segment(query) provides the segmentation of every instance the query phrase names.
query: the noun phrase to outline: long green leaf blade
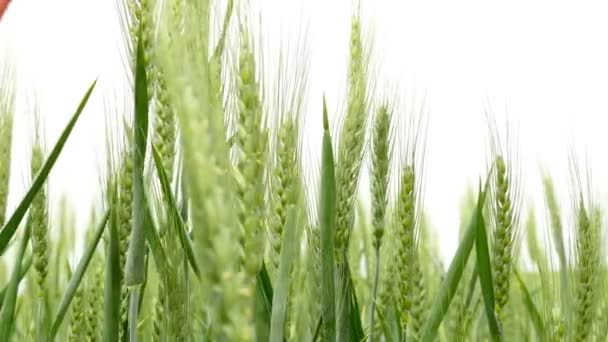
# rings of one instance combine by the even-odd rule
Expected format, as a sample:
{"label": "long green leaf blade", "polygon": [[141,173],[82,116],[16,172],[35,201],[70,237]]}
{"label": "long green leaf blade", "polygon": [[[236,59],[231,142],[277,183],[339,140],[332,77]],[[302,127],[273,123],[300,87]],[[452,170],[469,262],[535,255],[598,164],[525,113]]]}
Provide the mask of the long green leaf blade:
{"label": "long green leaf blade", "polygon": [[323,332],[322,336],[325,341],[335,341],[336,336],[335,285],[334,241],[335,231],[335,178],[333,152],[329,128],[327,109],[325,99],[323,99],[323,124],[324,128],[323,139],[320,199],[320,206],[321,246],[320,250],[321,254],[321,282],[323,290],[321,296],[323,324]]}
{"label": "long green leaf blade", "polygon": [[[19,281],[21,281],[27,273],[31,266],[33,261],[32,255],[28,255],[22,264],[21,269],[20,277]],[[1,308],[9,286],[11,284],[7,284],[0,292],[0,308]]]}
{"label": "long green leaf blade", "polygon": [[422,329],[421,341],[426,342],[430,342],[434,340],[437,334],[437,331],[442,321],[455,294],[471,251],[475,242],[475,238],[477,225],[478,213],[482,211],[488,184],[483,192],[479,189],[476,209],[471,218],[464,237],[454,256],[436,299],[431,308],[429,317]]}
{"label": "long green leaf blade", "polygon": [[495,310],[495,305],[493,285],[492,272],[487,238],[487,234],[484,221],[483,216],[480,210],[476,210],[476,246],[477,266],[481,289],[484,300],[485,307],[491,338],[492,336],[493,341],[502,341],[502,335],[500,325]]}
{"label": "long green leaf blade", "polygon": [[134,98],[135,105],[134,112],[134,125],[133,130],[135,145],[134,143],[133,164],[133,181],[132,185],[133,193],[132,220],[132,229],[129,241],[125,271],[125,284],[129,287],[143,284],[145,277],[145,269],[146,215],[145,193],[143,179],[148,130],[148,116],[149,104],[148,83],[146,71],[146,61],[144,55],[144,49],[142,43],[142,33],[140,29],[136,55]]}
{"label": "long green leaf blade", "polygon": [[285,226],[279,266],[278,277],[276,282],[272,305],[270,340],[272,342],[282,342],[284,337],[285,321],[289,295],[289,290],[291,282],[292,267],[298,248],[297,239],[298,241],[297,210],[294,206],[290,206],[287,212],[287,216]]}
{"label": "long green leaf blade", "polygon": [[270,337],[270,326],[272,311],[273,289],[267,269],[263,261],[261,269],[258,273],[256,290],[255,307],[256,312],[255,323],[256,341],[268,341]]}
{"label": "long green leaf blade", "polygon": [[52,150],[26,194],[0,232],[0,255],[3,255],[11,239],[15,233],[32,202],[42,187],[54,165],[60,154],[76,123],[83,111],[95,87],[97,81],[94,81],[85,94],[80,103],[76,111],[66,126]]}
{"label": "long green leaf blade", "polygon": [[349,272],[349,284],[351,296],[351,320],[350,318],[352,332],[351,333],[353,342],[360,342],[365,339],[365,335],[360,315],[360,311],[357,297],[355,288],[353,282],[352,277]]}
{"label": "long green leaf blade", "polygon": [[104,303],[103,337],[102,341],[107,342],[115,342],[119,340],[119,312],[121,297],[121,272],[119,254],[119,240],[115,210],[111,210],[109,226],[109,242],[107,247],[105,275]]}
{"label": "long green leaf blade", "polygon": [[22,260],[30,237],[30,228],[28,224],[26,228],[25,232],[20,244],[15,260],[15,265],[7,291],[2,308],[0,311],[0,342],[8,342],[10,339],[14,324],[17,293],[20,281],[21,267]]}
{"label": "long green leaf blade", "polygon": [[523,298],[522,298],[527,311],[531,319],[537,333],[539,340],[544,340],[545,334],[544,325],[539,311],[535,304],[529,291],[519,272],[515,269],[514,274],[516,279],[519,285]]}
{"label": "long green leaf blade", "polygon": [[94,254],[97,249],[98,244],[105,229],[111,212],[108,210],[100,223],[90,244],[82,256],[76,269],[69,282],[54,319],[47,339],[48,342],[54,341],[55,337],[80,284]]}
{"label": "long green leaf blade", "polygon": [[153,145],[152,152],[154,161],[161,185],[162,191],[165,198],[166,199],[170,217],[174,220],[177,226],[179,238],[188,260],[196,275],[200,280],[200,269],[197,262],[194,251],[191,239],[187,233],[185,224],[178,208],[177,207],[175,199],[172,192],[170,183],[166,173],[162,165],[162,160],[157,150]]}
{"label": "long green leaf blade", "polygon": [[[157,230],[155,227],[150,215],[149,206],[146,204],[146,221],[150,224],[147,224],[145,228],[146,240],[150,249],[152,256],[157,267],[160,268],[162,274],[163,272],[167,270],[167,258]],[[147,199],[146,203],[148,203]]]}

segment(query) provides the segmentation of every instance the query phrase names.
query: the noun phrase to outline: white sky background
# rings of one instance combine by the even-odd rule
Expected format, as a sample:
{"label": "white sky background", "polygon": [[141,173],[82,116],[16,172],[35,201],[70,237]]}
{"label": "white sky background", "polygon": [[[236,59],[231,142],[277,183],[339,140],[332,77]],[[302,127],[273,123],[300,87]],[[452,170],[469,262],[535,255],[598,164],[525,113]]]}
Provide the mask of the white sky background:
{"label": "white sky background", "polygon": [[[506,116],[518,129],[526,198],[541,203],[540,168],[550,169],[557,181],[557,189],[564,206],[568,206],[568,147],[573,146],[587,154],[603,203],[608,185],[608,134],[608,6],[605,2],[567,1],[416,1],[362,0],[363,28],[374,40],[374,58],[378,84],[398,88],[406,104],[426,93],[429,106],[425,207],[440,243],[443,260],[451,258],[457,244],[461,200],[468,184],[476,185],[479,176],[483,174],[487,144],[484,102],[487,97],[502,121]],[[125,95],[119,47],[121,42],[114,1],[100,0],[14,0],[0,24],[0,59],[5,62],[7,54],[15,62],[18,76],[17,113],[13,151],[12,191],[9,201],[9,212],[18,203],[29,180],[29,158],[32,132],[31,107],[34,98],[45,121],[47,148],[52,146],[90,83],[99,76],[99,85],[50,177],[50,195],[55,202],[65,195],[76,212],[79,226],[86,226],[93,201],[98,200],[99,172],[104,160],[104,102]],[[276,52],[282,41],[292,39],[301,27],[307,26],[310,58],[308,121],[313,145],[320,141],[321,95],[325,93],[333,113],[343,105],[348,41],[353,6],[350,0],[333,1],[317,0],[258,0],[264,23],[265,49]]]}

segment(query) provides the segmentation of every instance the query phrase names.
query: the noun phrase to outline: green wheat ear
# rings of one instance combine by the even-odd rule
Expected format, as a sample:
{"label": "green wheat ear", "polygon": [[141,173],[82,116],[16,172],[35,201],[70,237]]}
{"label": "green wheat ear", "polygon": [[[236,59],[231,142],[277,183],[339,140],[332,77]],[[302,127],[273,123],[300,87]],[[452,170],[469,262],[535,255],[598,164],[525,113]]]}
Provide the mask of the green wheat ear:
{"label": "green wheat ear", "polygon": [[601,271],[601,248],[602,212],[596,207],[592,207],[589,211],[581,199],[578,209],[576,226],[577,230],[576,246],[577,261],[575,299],[575,319],[574,332],[576,341],[586,341],[592,333],[592,330],[597,319],[594,313],[597,307],[596,303],[599,296],[598,289],[600,286],[598,282]]}
{"label": "green wheat ear", "polygon": [[[39,339],[46,334],[47,319],[46,314],[46,301],[49,297],[47,279],[49,268],[49,259],[50,251],[49,240],[48,199],[47,186],[43,187],[34,200],[30,208],[30,217],[29,221],[32,233],[31,237],[34,260],[34,266],[36,278],[37,297],[36,310],[36,336]],[[32,177],[35,177],[41,169],[44,158],[44,154],[38,132],[36,138],[32,152],[31,165],[31,169]]]}
{"label": "green wheat ear", "polygon": [[494,232],[493,258],[494,264],[494,276],[496,312],[500,315],[507,303],[509,297],[511,272],[513,263],[515,233],[511,192],[512,194],[511,184],[512,182],[508,173],[506,163],[502,156],[498,156],[495,163],[496,167],[496,175],[494,184],[496,191],[496,196],[494,205],[495,209],[495,218],[496,226]]}
{"label": "green wheat ear", "polygon": [[388,105],[382,105],[378,111],[375,123],[373,138],[372,169],[372,209],[373,241],[374,248],[379,250],[382,243],[382,239],[386,228],[386,222],[385,217],[388,204],[388,189],[390,161],[390,143],[389,139],[390,125],[390,117]]}
{"label": "green wheat ear", "polygon": [[398,215],[396,231],[397,239],[397,270],[399,284],[397,297],[400,311],[400,322],[402,331],[407,331],[412,307],[415,273],[414,273],[416,249],[415,235],[416,223],[416,216],[415,212],[416,208],[416,178],[413,165],[406,165],[402,172],[398,203]]}
{"label": "green wheat ear", "polygon": [[389,140],[390,124],[390,117],[388,105],[384,104],[378,110],[375,120],[372,143],[372,178],[371,186],[372,200],[372,222],[373,246],[375,250],[376,265],[375,266],[375,274],[373,282],[373,291],[371,299],[370,337],[370,341],[374,340],[376,301],[378,290],[380,274],[380,249],[386,226],[386,214],[388,203],[388,191],[390,160]]}
{"label": "green wheat ear", "polygon": [[294,205],[298,199],[299,176],[298,165],[297,134],[296,125],[291,118],[286,118],[280,125],[278,134],[276,158],[278,163],[272,172],[271,195],[272,207],[270,224],[269,229],[270,230],[271,264],[274,272],[278,270],[281,251],[281,244],[283,232],[287,217],[287,209],[290,205]]}
{"label": "green wheat ear", "polygon": [[486,118],[488,122],[490,150],[489,160],[492,172],[490,187],[490,198],[486,214],[487,221],[489,228],[491,243],[490,248],[495,312],[500,324],[505,325],[504,319],[513,315],[508,314],[505,309],[510,301],[511,292],[511,281],[513,270],[519,251],[520,218],[522,205],[521,186],[522,178],[519,172],[519,164],[517,140],[511,138],[514,132],[508,122],[505,126],[506,133],[502,137],[499,131],[494,114],[489,110]]}
{"label": "green wheat ear", "polygon": [[239,155],[235,172],[237,181],[239,202],[236,207],[240,210],[238,214],[241,232],[242,260],[244,268],[249,277],[254,277],[260,269],[262,260],[259,256],[264,247],[262,230],[264,217],[264,194],[263,190],[264,166],[268,138],[266,130],[263,126],[263,115],[260,100],[260,90],[258,81],[256,77],[256,64],[254,54],[247,35],[241,39],[241,47],[239,61],[238,102],[239,118],[236,147]]}
{"label": "green wheat ear", "polygon": [[341,264],[347,247],[352,225],[354,213],[354,206],[364,150],[365,131],[368,114],[368,103],[367,99],[368,93],[367,77],[368,61],[361,34],[361,25],[359,17],[354,17],[351,24],[350,47],[350,58],[348,70],[348,83],[347,106],[343,125],[339,139],[336,169],[336,237],[335,246],[337,263]]}
{"label": "green wheat ear", "polygon": [[99,254],[94,260],[92,266],[91,274],[88,275],[88,281],[85,287],[87,290],[86,296],[88,304],[86,314],[87,329],[86,334],[86,341],[96,341],[99,339],[100,333],[99,335],[101,325],[100,314],[103,310],[103,274],[104,268],[103,260]]}
{"label": "green wheat ear", "polygon": [[[121,269],[121,280],[124,276],[124,272],[127,258],[127,252],[129,248],[129,242],[132,229],[133,193],[132,185],[133,171],[133,151],[129,142],[123,152],[122,161],[117,174],[118,198],[117,208],[118,216],[119,256],[119,261]],[[121,305],[120,307],[121,327],[125,325],[128,319],[128,311],[129,295],[127,287],[122,280],[121,285]],[[122,329],[120,333],[125,333]]]}

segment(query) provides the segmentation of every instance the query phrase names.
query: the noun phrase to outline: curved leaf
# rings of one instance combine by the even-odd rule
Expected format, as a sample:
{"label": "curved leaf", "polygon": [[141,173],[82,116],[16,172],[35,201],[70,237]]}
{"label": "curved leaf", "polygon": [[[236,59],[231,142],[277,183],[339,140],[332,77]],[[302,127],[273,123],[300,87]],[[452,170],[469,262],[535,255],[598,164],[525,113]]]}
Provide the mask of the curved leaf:
{"label": "curved leaf", "polygon": [[104,297],[103,342],[114,342],[119,340],[119,312],[121,297],[121,273],[119,253],[119,239],[118,235],[116,215],[114,210],[111,211],[109,226],[109,242],[107,246],[106,259]]}
{"label": "curved leaf", "polygon": [[21,277],[21,261],[23,258],[30,236],[30,228],[28,224],[20,244],[15,260],[15,265],[3,304],[2,308],[0,311],[0,342],[5,342],[10,341],[11,334],[15,318],[15,312],[17,293]]}
{"label": "curved leaf", "polygon": [[186,227],[183,221],[182,215],[177,207],[175,199],[173,195],[168,177],[162,165],[161,158],[156,148],[152,145],[152,152],[154,161],[161,185],[162,191],[167,201],[169,215],[174,221],[178,230],[178,235],[183,248],[186,254],[187,258],[197,277],[200,279],[200,269],[197,262],[191,240],[186,230]]}
{"label": "curved leaf", "polygon": [[[21,266],[20,281],[23,280],[24,277],[27,273],[31,266],[33,261],[33,259],[31,255],[27,255],[25,259]],[[0,308],[1,308],[9,286],[11,284],[7,284],[0,292]]]}
{"label": "curved leaf", "polygon": [[96,231],[91,243],[83,254],[76,269],[69,282],[54,319],[48,336],[47,341],[54,341],[59,328],[71,303],[82,280],[90,262],[97,248],[99,242],[107,224],[111,212],[108,210],[105,215]]}
{"label": "curved leaf", "polygon": [[10,241],[26,213],[31,203],[42,187],[61,152],[75,125],[82,113],[95,87],[97,81],[94,81],[85,94],[76,111],[66,126],[52,150],[26,194],[10,218],[6,223],[0,232],[0,255],[3,255]]}
{"label": "curved leaf", "polygon": [[545,334],[544,325],[540,313],[533,300],[531,295],[526,286],[519,272],[515,270],[514,274],[517,281],[519,285],[523,298],[522,298],[527,311],[531,319],[538,336],[539,340],[544,340]]}
{"label": "curved leaf", "polygon": [[134,113],[135,114],[133,131],[135,144],[134,144],[132,186],[133,191],[132,224],[132,229],[129,241],[125,271],[124,281],[127,286],[139,285],[143,283],[145,278],[145,267],[146,215],[145,193],[144,189],[143,178],[148,129],[148,109],[149,104],[148,83],[146,72],[146,61],[144,57],[144,50],[142,44],[142,33],[140,28],[136,57],[134,100],[135,104]]}
{"label": "curved leaf", "polygon": [[298,244],[297,209],[291,205],[288,209],[281,252],[277,281],[276,281],[274,294],[272,302],[272,308],[270,338],[270,342],[282,342],[284,338],[285,322],[289,294],[289,290],[291,282],[292,266],[298,250]]}
{"label": "curved leaf", "polygon": [[485,223],[481,211],[476,211],[476,235],[475,239],[476,243],[477,267],[482,293],[484,300],[485,308],[491,337],[495,341],[502,341],[502,333],[495,309],[495,303],[493,285],[492,272]]}
{"label": "curved leaf", "polygon": [[429,317],[422,329],[421,341],[426,342],[434,341],[439,327],[455,294],[471,251],[475,242],[476,231],[478,223],[478,218],[483,209],[485,198],[487,191],[487,182],[483,192],[479,188],[476,209],[472,215],[469,224],[462,241],[459,246],[449,268],[436,299],[431,308]]}
{"label": "curved leaf", "polygon": [[323,338],[327,341],[335,341],[336,332],[335,289],[334,239],[335,231],[335,181],[333,153],[329,127],[327,109],[325,99],[323,99],[323,121],[324,129],[323,140],[321,180],[319,216],[321,229],[321,282],[323,290],[321,296],[323,324]]}

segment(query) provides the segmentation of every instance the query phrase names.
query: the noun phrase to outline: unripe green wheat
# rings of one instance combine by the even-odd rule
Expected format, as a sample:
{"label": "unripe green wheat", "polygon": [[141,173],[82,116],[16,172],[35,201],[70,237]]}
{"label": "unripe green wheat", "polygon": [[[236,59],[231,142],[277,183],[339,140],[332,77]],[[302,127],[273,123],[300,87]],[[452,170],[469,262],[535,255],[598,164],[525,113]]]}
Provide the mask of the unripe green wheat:
{"label": "unripe green wheat", "polygon": [[286,118],[279,128],[278,137],[278,143],[276,155],[277,159],[277,165],[273,169],[272,173],[271,194],[271,215],[269,227],[271,252],[270,253],[271,266],[273,269],[273,274],[278,270],[283,232],[287,216],[287,208],[291,205],[295,205],[298,197],[299,179],[298,165],[297,134],[296,125],[291,118]]}
{"label": "unripe green wheat", "polygon": [[397,298],[399,306],[400,318],[400,323],[402,327],[402,331],[407,331],[412,307],[413,300],[414,280],[416,276],[414,272],[415,254],[416,242],[415,244],[416,214],[416,192],[415,175],[413,166],[407,165],[403,170],[398,203],[398,215],[396,231],[397,245],[396,261],[398,265],[396,270],[398,275],[398,294]]}
{"label": "unripe green wheat", "polygon": [[154,137],[154,146],[158,151],[163,163],[163,167],[168,177],[172,178],[174,168],[176,137],[176,121],[172,106],[169,99],[169,94],[166,88],[165,75],[161,72],[159,67],[154,64],[154,69],[152,82],[155,88],[156,119]]}
{"label": "unripe green wheat", "polygon": [[419,341],[419,334],[425,321],[427,312],[427,287],[425,283],[421,268],[420,261],[417,251],[415,251],[413,263],[412,296],[411,319],[412,323],[411,328],[411,334],[409,338],[414,341]]}
{"label": "unripe green wheat", "polygon": [[100,334],[100,321],[101,313],[103,310],[103,305],[102,300],[103,296],[104,266],[101,259],[97,257],[92,266],[92,273],[88,276],[88,280],[86,288],[86,298],[87,302],[86,319],[86,327],[85,340],[88,342],[93,342],[98,341]]}
{"label": "unripe green wheat", "polygon": [[370,325],[372,328],[370,335],[370,342],[374,342],[375,318],[375,310],[380,274],[380,248],[386,225],[385,217],[388,203],[388,199],[387,192],[389,179],[388,175],[390,166],[389,149],[389,141],[390,119],[389,113],[387,105],[382,105],[376,115],[373,135],[372,170],[371,169],[372,177],[371,187],[372,199],[372,218],[373,240],[373,246],[375,250],[376,264],[376,272],[374,280],[372,299]]}
{"label": "unripe green wheat", "polygon": [[235,170],[238,189],[237,193],[238,201],[237,205],[239,221],[241,232],[242,261],[246,274],[253,279],[261,267],[262,260],[259,256],[264,246],[262,229],[264,221],[264,188],[263,183],[264,175],[263,164],[265,160],[267,140],[266,132],[262,125],[262,109],[260,101],[260,92],[258,82],[256,78],[256,67],[254,55],[246,36],[241,41],[241,47],[239,61],[238,90],[238,130],[236,134],[236,146],[238,153],[237,165]]}
{"label": "unripe green wheat", "polygon": [[598,278],[600,271],[601,225],[601,213],[597,208],[587,209],[581,198],[578,208],[576,230],[576,253],[577,261],[575,299],[574,335],[576,341],[587,341],[596,320],[595,313],[596,305],[596,301],[598,297]]}
{"label": "unripe green wheat", "polygon": [[335,243],[336,261],[339,265],[343,261],[354,219],[354,206],[364,149],[365,131],[367,116],[367,70],[365,54],[361,36],[360,19],[356,17],[352,19],[350,42],[350,59],[348,73],[348,83],[347,108],[341,133],[338,154],[336,178],[336,239]]}
{"label": "unripe green wheat", "polygon": [[494,212],[496,225],[494,233],[493,258],[494,266],[493,271],[494,275],[494,290],[496,311],[499,315],[506,305],[509,297],[511,272],[513,261],[513,249],[515,234],[512,201],[512,180],[505,162],[502,156],[497,156],[496,160],[495,192]]}
{"label": "unripe green wheat", "polygon": [[382,242],[386,224],[385,218],[388,202],[387,193],[389,177],[388,176],[390,164],[389,153],[389,130],[390,118],[387,105],[383,105],[378,111],[374,129],[373,140],[372,169],[372,216],[373,234],[374,238],[373,243],[375,249],[379,249]]}
{"label": "unripe green wheat", "polygon": [[[49,234],[47,189],[44,185],[32,203],[30,210],[30,219],[29,223],[32,228],[32,247],[34,258],[34,265],[36,280],[37,297],[36,312],[36,331],[37,339],[41,339],[46,332],[45,330],[47,318],[46,315],[46,299],[49,298],[47,282],[47,277],[49,269]],[[31,167],[32,177],[35,177],[41,169],[44,158],[42,148],[37,142],[32,151]]]}
{"label": "unripe green wheat", "polygon": [[[32,226],[32,237],[34,256],[34,266],[37,276],[36,280],[38,287],[38,296],[42,298],[45,287],[45,283],[48,271],[48,261],[49,255],[48,234],[47,199],[46,190],[44,187],[34,201],[31,208],[30,217],[30,223]],[[43,153],[41,147],[37,145],[32,152],[32,158],[31,165],[32,175],[35,176],[41,168],[43,159]]]}

